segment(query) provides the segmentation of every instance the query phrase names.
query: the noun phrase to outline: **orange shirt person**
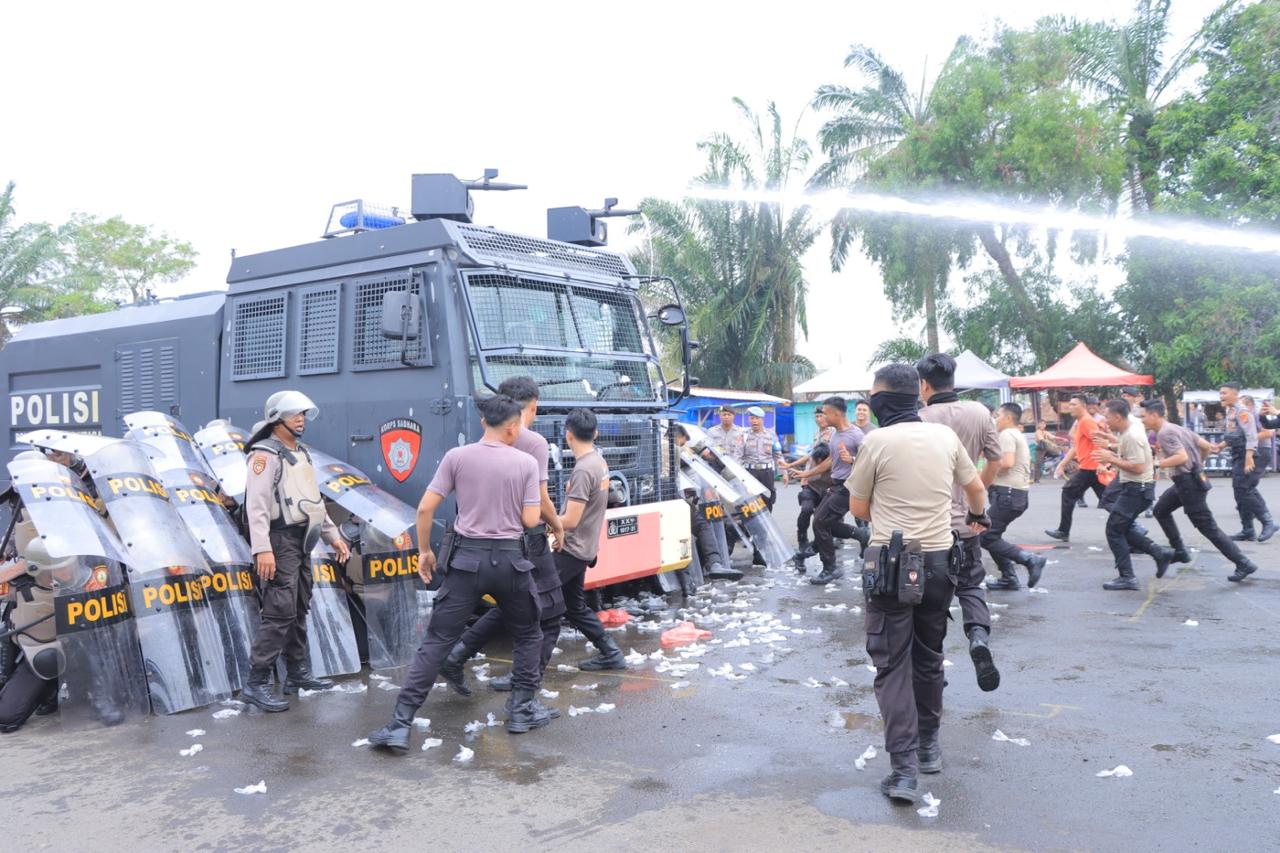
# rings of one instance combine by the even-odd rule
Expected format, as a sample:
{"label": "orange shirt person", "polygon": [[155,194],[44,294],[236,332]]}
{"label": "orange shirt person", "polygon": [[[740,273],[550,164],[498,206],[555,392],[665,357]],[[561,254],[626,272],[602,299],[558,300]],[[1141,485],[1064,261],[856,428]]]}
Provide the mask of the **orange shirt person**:
{"label": "orange shirt person", "polygon": [[1078,462],[1078,469],[1064,485],[1061,494],[1060,522],[1058,528],[1044,531],[1051,538],[1068,542],[1076,502],[1087,490],[1093,490],[1100,500],[1105,487],[1098,478],[1098,462],[1094,457],[1094,451],[1105,447],[1099,426],[1088,411],[1087,398],[1083,393],[1071,396],[1070,413],[1076,421],[1071,433],[1073,441],[1072,446],[1055,468],[1055,477],[1062,477],[1068,464],[1074,460]]}

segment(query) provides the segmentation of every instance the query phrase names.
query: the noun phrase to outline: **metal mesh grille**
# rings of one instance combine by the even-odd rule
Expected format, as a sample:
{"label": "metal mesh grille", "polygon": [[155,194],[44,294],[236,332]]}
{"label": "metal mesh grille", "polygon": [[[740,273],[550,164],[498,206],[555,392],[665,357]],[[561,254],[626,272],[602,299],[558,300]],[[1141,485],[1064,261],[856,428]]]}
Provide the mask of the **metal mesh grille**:
{"label": "metal mesh grille", "polygon": [[282,377],[285,373],[286,302],[286,294],[242,299],[236,303],[233,324],[233,349],[231,370],[233,380]]}
{"label": "metal mesh grille", "polygon": [[406,273],[392,275],[356,282],[354,302],[353,366],[399,366],[402,352],[412,361],[420,359],[424,353],[423,324],[423,313],[419,312],[418,336],[408,342],[407,348],[402,340],[383,338],[381,330],[382,299],[387,292],[408,290],[416,296],[421,291],[417,278],[411,284]]}
{"label": "metal mesh grille", "polygon": [[[678,459],[671,432],[661,430],[661,418],[636,418],[600,416],[598,423],[599,435],[595,446],[609,465],[610,473],[623,475],[628,482],[632,504],[648,503],[678,497],[674,460]],[[533,428],[545,437],[553,448],[548,483],[549,495],[557,506],[563,506],[564,494],[574,467],[574,456],[566,449],[564,418],[539,416]],[[559,448],[559,466],[556,461],[557,453],[554,448]]]}
{"label": "metal mesh grille", "polygon": [[[492,272],[464,272],[483,363],[477,360],[473,366],[477,386],[483,385],[484,371],[494,386],[510,376],[531,375],[540,383],[544,400],[628,401],[654,401],[658,385],[652,365],[643,358],[650,352],[635,302],[627,292],[602,290],[568,283]],[[564,354],[522,350],[527,347],[542,350],[565,350]]]}
{"label": "metal mesh grille", "polygon": [[625,276],[631,272],[623,258],[615,254],[553,241],[531,238],[504,232],[458,224],[458,229],[472,255],[524,261],[552,268],[565,267],[602,272],[615,276]]}
{"label": "metal mesh grille", "polygon": [[298,347],[298,373],[305,374],[332,373],[338,371],[340,285],[334,285],[307,290],[301,293],[299,342]]}

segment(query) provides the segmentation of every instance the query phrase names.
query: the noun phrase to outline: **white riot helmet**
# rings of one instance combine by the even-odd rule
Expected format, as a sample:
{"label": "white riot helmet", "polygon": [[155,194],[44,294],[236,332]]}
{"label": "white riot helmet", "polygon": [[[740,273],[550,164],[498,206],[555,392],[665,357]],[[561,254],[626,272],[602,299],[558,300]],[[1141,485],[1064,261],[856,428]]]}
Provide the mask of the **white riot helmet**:
{"label": "white riot helmet", "polygon": [[316,419],[318,412],[318,408],[310,398],[301,392],[294,390],[285,390],[274,393],[268,398],[264,407],[264,421],[269,424],[301,412],[305,414],[308,421]]}

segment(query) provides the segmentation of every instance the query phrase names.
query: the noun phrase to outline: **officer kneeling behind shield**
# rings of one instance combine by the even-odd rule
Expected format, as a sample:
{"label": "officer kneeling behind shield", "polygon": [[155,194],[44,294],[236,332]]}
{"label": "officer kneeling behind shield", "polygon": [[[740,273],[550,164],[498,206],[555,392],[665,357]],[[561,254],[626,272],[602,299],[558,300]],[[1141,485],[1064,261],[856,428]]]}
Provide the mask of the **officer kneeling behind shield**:
{"label": "officer kneeling behind shield", "polygon": [[872,537],[864,558],[863,577],[867,652],[877,669],[874,686],[885,729],[885,747],[891,758],[891,772],[881,783],[881,792],[894,801],[916,803],[918,772],[937,773],[942,767],[939,737],[944,683],[943,650],[949,607],[963,560],[953,537],[950,513],[953,483],[964,489],[968,511],[966,521],[976,533],[991,525],[985,514],[986,493],[974,464],[954,431],[943,424],[923,423],[917,413],[918,377],[914,366],[898,363],[878,369],[869,402],[880,426],[865,439],[847,484],[851,513],[872,523]]}
{"label": "officer kneeling behind shield", "polygon": [[521,429],[521,405],[502,394],[477,402],[485,431],[479,442],[450,449],[444,456],[417,508],[420,577],[429,585],[438,565],[429,543],[435,513],[450,494],[456,495],[456,519],[442,541],[439,568],[444,578],[437,594],[425,637],[409,669],[390,723],[368,736],[372,745],[400,752],[407,751],[414,715],[424,702],[451,650],[464,632],[466,621],[485,594],[494,597],[513,639],[512,696],[508,706],[507,731],[518,734],[549,723],[548,710],[534,702],[534,692],[539,681],[542,636],[538,595],[523,533],[539,522],[541,502],[539,468],[533,457],[513,447]]}
{"label": "officer kneeling behind shield", "polygon": [[270,396],[264,408],[264,419],[247,442],[246,519],[258,577],[263,583],[261,622],[251,652],[251,673],[239,698],[271,713],[288,710],[288,702],[271,694],[268,684],[277,658],[283,653],[288,671],[283,691],[288,695],[302,689],[314,690],[331,688],[334,682],[311,676],[305,623],[311,596],[310,553],[320,536],[335,549],[339,563],[348,561],[350,549],[328,517],[308,452],[299,440],[308,421],[315,418],[319,410],[307,396],[297,391],[281,391]]}

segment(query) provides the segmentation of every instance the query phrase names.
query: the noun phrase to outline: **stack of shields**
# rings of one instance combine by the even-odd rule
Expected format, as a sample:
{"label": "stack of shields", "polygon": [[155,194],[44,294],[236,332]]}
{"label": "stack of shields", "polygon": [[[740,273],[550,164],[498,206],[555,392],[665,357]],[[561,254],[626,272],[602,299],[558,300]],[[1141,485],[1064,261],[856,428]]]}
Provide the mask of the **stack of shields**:
{"label": "stack of shields", "polygon": [[225,658],[223,634],[207,593],[214,579],[202,552],[155,473],[143,446],[133,441],[115,441],[87,457],[85,462],[122,542],[130,572],[130,603],[135,616],[154,712],[167,714],[203,706],[231,697],[232,685]]}
{"label": "stack of shields", "polygon": [[357,613],[362,614],[367,637],[368,659],[374,669],[404,666],[411,660],[425,625],[424,607],[419,605],[418,552],[414,537],[415,512],[413,508],[376,486],[359,469],[317,450],[309,449],[321,492],[325,498],[346,510],[359,525],[360,573],[353,581]]}
{"label": "stack of shields", "polygon": [[18,551],[35,571],[35,584],[52,590],[56,643],[63,662],[58,713],[64,723],[94,722],[109,725],[148,713],[148,691],[124,572],[125,548],[101,514],[90,487],[64,466],[48,460],[18,458],[7,466],[22,507],[16,526],[27,529]]}
{"label": "stack of shields", "polygon": [[218,482],[187,430],[176,419],[158,412],[140,412],[126,416],[125,421],[130,427],[127,437],[143,445],[151,462],[187,530],[198,543],[211,571],[206,580],[205,596],[217,620],[223,643],[225,663],[233,690],[239,690],[248,678],[252,645],[259,624],[259,607],[254,588],[251,551],[221,499]]}

